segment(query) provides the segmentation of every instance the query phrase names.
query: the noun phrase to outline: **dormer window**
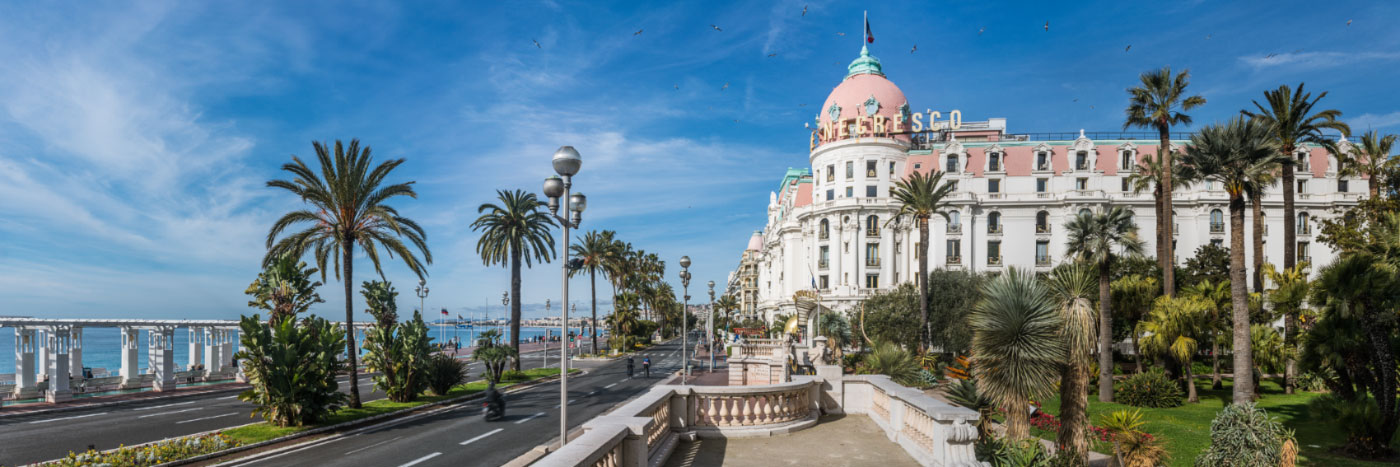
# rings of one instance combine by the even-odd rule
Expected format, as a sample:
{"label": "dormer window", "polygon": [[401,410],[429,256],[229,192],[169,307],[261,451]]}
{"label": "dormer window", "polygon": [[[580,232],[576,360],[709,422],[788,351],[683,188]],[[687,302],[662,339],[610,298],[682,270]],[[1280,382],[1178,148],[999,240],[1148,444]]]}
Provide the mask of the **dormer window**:
{"label": "dormer window", "polygon": [[946,165],[946,171],[951,173],[955,173],[959,172],[959,165],[958,156],[955,154],[951,154],[947,156]]}
{"label": "dormer window", "polygon": [[1309,156],[1307,152],[1304,151],[1297,154],[1297,166],[1300,171],[1310,171],[1310,165]]}
{"label": "dormer window", "polygon": [[988,154],[988,170],[990,171],[997,172],[1002,171],[1001,157],[1001,153],[993,152]]}
{"label": "dormer window", "polygon": [[1044,151],[1037,152],[1036,161],[1036,170],[1045,171],[1050,170],[1050,156],[1048,152]]}
{"label": "dormer window", "polygon": [[1078,151],[1076,154],[1075,170],[1088,170],[1088,166],[1087,151]]}
{"label": "dormer window", "polygon": [[1134,160],[1132,151],[1124,149],[1120,154],[1120,170],[1131,172],[1135,171],[1135,167],[1136,165]]}

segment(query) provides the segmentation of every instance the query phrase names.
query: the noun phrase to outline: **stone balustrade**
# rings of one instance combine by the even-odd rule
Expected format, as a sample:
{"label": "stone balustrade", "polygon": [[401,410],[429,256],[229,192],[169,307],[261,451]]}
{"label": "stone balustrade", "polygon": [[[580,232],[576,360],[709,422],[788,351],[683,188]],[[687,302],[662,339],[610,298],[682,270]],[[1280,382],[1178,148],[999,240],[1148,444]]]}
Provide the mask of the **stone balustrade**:
{"label": "stone balustrade", "polygon": [[979,416],[975,411],[951,405],[935,399],[918,390],[899,385],[883,375],[843,376],[843,409],[849,414],[866,414],[883,429],[889,439],[903,447],[910,456],[924,466],[979,466],[974,453],[974,445],[977,440],[976,426]]}

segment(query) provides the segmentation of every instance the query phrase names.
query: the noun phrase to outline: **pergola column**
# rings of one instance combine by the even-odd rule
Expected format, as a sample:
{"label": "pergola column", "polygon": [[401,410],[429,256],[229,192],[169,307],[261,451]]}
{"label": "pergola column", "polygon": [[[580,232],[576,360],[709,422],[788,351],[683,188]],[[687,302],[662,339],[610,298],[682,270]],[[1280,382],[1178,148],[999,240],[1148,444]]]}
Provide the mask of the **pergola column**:
{"label": "pergola column", "polygon": [[221,330],[217,328],[210,327],[203,329],[204,337],[204,359],[206,376],[213,376],[221,371],[219,351],[220,347],[218,344],[219,337]]}
{"label": "pergola column", "polygon": [[188,343],[189,347],[188,358],[188,369],[193,370],[203,363],[203,329],[200,327],[188,327]]}
{"label": "pergola column", "polygon": [[35,338],[35,329],[23,327],[17,327],[15,331],[15,383],[14,394],[16,398],[29,398],[37,395],[34,354]]}
{"label": "pergola column", "polygon": [[49,355],[48,375],[50,376],[44,398],[49,402],[61,402],[73,399],[70,387],[69,354],[70,342],[70,326],[54,326],[47,332],[45,349]]}
{"label": "pergola column", "polygon": [[162,326],[151,330],[150,337],[150,347],[154,371],[153,390],[158,391],[167,391],[176,389],[175,366],[173,349],[174,345],[174,326]]}
{"label": "pergola column", "polygon": [[37,368],[39,374],[38,381],[44,381],[48,379],[50,375],[49,370],[51,354],[46,344],[48,331],[44,329],[39,329],[35,331],[35,340],[33,344],[38,355],[38,364]]}
{"label": "pergola column", "polygon": [[121,343],[121,388],[129,388],[139,386],[139,380],[140,376],[139,371],[138,349],[139,337],[137,328],[128,326],[124,326],[120,328]]}
{"label": "pergola column", "polygon": [[70,347],[68,353],[68,362],[71,377],[77,379],[82,380],[86,378],[84,371],[83,360],[83,328],[74,325],[69,332],[70,338]]}
{"label": "pergola column", "polygon": [[235,371],[232,364],[233,360],[233,333],[231,329],[227,328],[223,328],[220,352],[221,362],[221,368],[227,372],[231,371]]}

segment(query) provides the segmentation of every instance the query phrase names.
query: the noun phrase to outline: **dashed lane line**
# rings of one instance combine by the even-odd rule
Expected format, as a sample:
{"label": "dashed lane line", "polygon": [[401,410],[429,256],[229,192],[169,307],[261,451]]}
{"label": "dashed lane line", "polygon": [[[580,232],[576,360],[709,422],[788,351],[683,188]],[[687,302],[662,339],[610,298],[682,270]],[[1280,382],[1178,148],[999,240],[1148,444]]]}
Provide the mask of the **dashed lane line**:
{"label": "dashed lane line", "polygon": [[188,412],[202,410],[202,408],[192,408],[188,409],[185,409],[166,412],[156,413],[144,415],[137,417],[138,419],[158,416],[169,415]]}
{"label": "dashed lane line", "polygon": [[467,445],[480,440],[498,433],[504,430],[503,428],[498,428],[494,430],[484,434],[480,435],[459,443],[461,445]]}
{"label": "dashed lane line", "polygon": [[213,419],[225,417],[229,416],[238,415],[238,413],[228,413],[224,414],[206,417],[176,422],[176,424],[182,424],[195,422]]}
{"label": "dashed lane line", "polygon": [[531,420],[545,415],[545,412],[540,412],[520,420],[513,423],[517,424],[522,424]]}
{"label": "dashed lane line", "polygon": [[426,461],[438,456],[442,454],[441,452],[435,452],[422,457],[417,459],[401,465],[398,467],[409,467]]}
{"label": "dashed lane line", "polygon": [[198,401],[188,401],[190,402],[185,402],[168,404],[155,406],[137,408],[133,409],[137,411],[171,407],[176,406],[188,405],[193,404]]}
{"label": "dashed lane line", "polygon": [[52,418],[43,420],[32,421],[28,423],[35,424],[51,422],[56,421],[77,419],[98,416],[106,414],[110,412],[102,412],[98,413],[88,414],[75,416],[56,418]]}

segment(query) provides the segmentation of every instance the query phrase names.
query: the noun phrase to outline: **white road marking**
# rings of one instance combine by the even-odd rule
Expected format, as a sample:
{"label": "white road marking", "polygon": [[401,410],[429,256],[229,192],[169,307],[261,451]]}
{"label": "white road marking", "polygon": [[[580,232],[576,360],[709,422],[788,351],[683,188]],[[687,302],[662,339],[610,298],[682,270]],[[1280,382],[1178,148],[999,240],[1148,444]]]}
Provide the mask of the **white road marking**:
{"label": "white road marking", "polygon": [[137,411],[154,409],[185,405],[193,404],[197,401],[188,401],[190,402],[185,402],[146,407],[132,409]]}
{"label": "white road marking", "polygon": [[220,415],[213,416],[200,418],[176,422],[176,424],[182,424],[212,419],[225,417],[230,416],[237,415],[237,413],[229,413]]}
{"label": "white road marking", "polygon": [[[568,404],[573,404],[576,400],[577,399],[572,399],[568,401]],[[556,405],[554,408],[557,409],[561,407],[561,405],[557,404]]]}
{"label": "white road marking", "polygon": [[187,412],[194,411],[202,410],[202,408],[192,408],[188,409],[185,409],[173,411],[157,413],[149,414],[137,417],[138,419],[151,417],[158,416],[175,414]]}
{"label": "white road marking", "polygon": [[215,400],[223,400],[234,399],[238,397],[238,395],[233,395],[235,396],[230,396],[218,398]]}
{"label": "white road marking", "polygon": [[438,456],[442,454],[441,452],[434,452],[434,453],[427,455],[407,463],[401,465],[398,467],[409,467],[415,465],[433,458]]}
{"label": "white road marking", "polygon": [[592,391],[586,395],[586,397],[595,395],[599,391]]}
{"label": "white road marking", "polygon": [[545,415],[545,412],[540,412],[515,422],[513,423],[517,424],[521,424],[531,420],[538,417]]}
{"label": "white road marking", "polygon": [[402,435],[394,438],[376,443],[350,451],[346,452],[345,455],[348,455],[385,444],[402,438]]}
{"label": "white road marking", "polygon": [[97,416],[106,414],[109,412],[101,412],[92,414],[80,415],[67,417],[55,418],[48,419],[29,422],[31,424],[35,424],[51,422],[56,421],[76,419]]}
{"label": "white road marking", "polygon": [[502,428],[498,428],[492,431],[475,437],[465,441],[458,444],[462,445],[467,445],[498,433],[504,430]]}
{"label": "white road marking", "polygon": [[607,385],[603,388],[605,389],[608,389],[613,387],[617,385],[619,383],[613,383],[611,384]]}

